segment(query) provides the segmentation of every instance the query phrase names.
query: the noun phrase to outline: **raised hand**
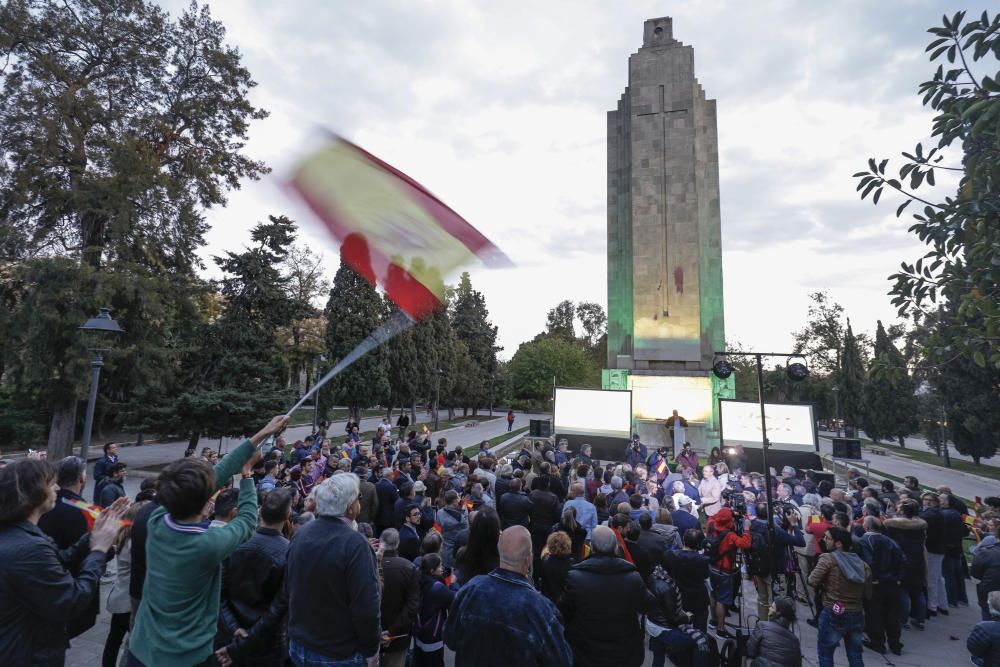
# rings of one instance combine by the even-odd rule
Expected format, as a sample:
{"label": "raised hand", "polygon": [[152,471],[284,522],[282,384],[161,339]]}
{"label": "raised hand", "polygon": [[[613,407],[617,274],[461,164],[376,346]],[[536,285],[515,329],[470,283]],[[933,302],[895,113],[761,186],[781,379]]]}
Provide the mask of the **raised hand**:
{"label": "raised hand", "polygon": [[107,552],[115,542],[121,527],[121,519],[131,502],[127,496],[123,496],[115,501],[112,505],[105,509],[95,521],[90,538],[90,547],[92,551]]}

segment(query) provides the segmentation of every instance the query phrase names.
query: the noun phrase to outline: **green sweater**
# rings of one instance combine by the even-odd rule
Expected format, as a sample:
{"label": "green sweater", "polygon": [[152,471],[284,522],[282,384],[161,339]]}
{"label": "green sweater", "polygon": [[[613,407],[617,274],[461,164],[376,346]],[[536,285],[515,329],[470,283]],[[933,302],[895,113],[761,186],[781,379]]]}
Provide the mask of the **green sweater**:
{"label": "green sweater", "polygon": [[[189,525],[174,521],[162,506],[150,515],[147,531],[147,568],[142,599],[129,643],[129,650],[148,667],[188,667],[206,660],[212,653],[218,620],[222,561],[253,534],[257,520],[257,495],[253,479],[243,479],[240,483],[237,516],[226,526],[208,529],[208,521]],[[224,486],[252,455],[255,447],[248,439],[228,454],[215,468],[217,488]]]}

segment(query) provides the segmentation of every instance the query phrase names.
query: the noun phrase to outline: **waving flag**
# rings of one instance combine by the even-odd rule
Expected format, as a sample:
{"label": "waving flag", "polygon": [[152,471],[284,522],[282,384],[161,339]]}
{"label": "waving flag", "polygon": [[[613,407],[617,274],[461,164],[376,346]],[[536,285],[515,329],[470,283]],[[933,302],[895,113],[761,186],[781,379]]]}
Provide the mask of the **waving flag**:
{"label": "waving flag", "polygon": [[477,258],[492,266],[509,265],[509,261],[485,236],[414,180],[361,148],[339,137],[335,137],[298,165],[289,182],[290,188],[301,197],[323,224],[324,228],[341,246],[341,256],[349,266],[371,283],[381,285],[391,300],[413,319],[420,319],[439,307],[445,300],[444,276]]}

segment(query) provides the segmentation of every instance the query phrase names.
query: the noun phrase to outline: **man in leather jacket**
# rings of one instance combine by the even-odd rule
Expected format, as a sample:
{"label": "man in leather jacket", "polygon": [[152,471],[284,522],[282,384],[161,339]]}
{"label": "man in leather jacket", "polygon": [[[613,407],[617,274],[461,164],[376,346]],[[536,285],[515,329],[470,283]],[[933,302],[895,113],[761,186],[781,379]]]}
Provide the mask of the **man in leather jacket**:
{"label": "man in leather jacket", "polygon": [[667,654],[674,664],[700,667],[709,664],[710,650],[706,636],[690,624],[689,614],[683,610],[680,591],[674,581],[662,566],[656,565],[648,582],[655,601],[646,618],[645,629],[650,638],[649,647],[653,654],[652,667],[663,667]]}
{"label": "man in leather jacket", "polygon": [[[268,493],[263,499],[260,512],[261,524],[251,538],[235,550],[224,566],[222,592],[220,602],[220,633],[226,642],[231,638],[245,638],[252,627],[266,612],[282,588],[289,542],[281,533],[291,514],[292,495],[288,489],[278,489]],[[243,646],[243,655],[248,656],[247,649],[251,649],[255,664],[281,666],[286,654],[282,633],[276,631],[264,633],[249,646]],[[238,660],[241,653],[235,650],[230,655]]]}

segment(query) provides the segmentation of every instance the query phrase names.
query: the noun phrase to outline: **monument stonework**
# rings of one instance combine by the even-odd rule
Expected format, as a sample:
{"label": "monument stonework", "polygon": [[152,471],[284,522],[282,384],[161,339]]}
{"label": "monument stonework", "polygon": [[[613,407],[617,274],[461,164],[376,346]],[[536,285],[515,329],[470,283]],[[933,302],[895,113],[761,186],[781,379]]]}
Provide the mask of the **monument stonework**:
{"label": "monument stonework", "polygon": [[[695,76],[693,48],[674,39],[670,17],[645,20],[642,46],[628,60],[628,84],[615,109],[608,113],[608,367],[633,375],[675,377],[678,381],[644,382],[664,386],[664,400],[670,400],[670,386],[690,392],[692,386],[704,387],[712,397],[703,397],[698,405],[711,404],[696,437],[706,444],[717,441],[717,396],[731,395],[731,384],[718,382],[710,373],[715,352],[725,348],[724,332],[717,116],[715,100],[708,99]],[[654,422],[669,415],[672,408],[665,404],[666,415],[636,415],[637,421]],[[704,378],[694,382],[679,378]]]}

